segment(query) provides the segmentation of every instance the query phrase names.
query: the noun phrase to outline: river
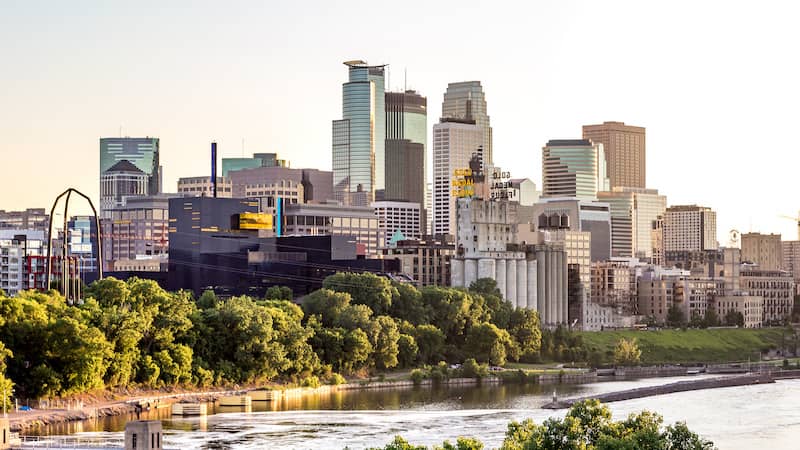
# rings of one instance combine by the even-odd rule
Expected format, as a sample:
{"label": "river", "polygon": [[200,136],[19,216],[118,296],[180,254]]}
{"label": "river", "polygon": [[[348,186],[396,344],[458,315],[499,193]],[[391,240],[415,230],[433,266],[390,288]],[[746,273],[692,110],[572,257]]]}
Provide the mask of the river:
{"label": "river", "polygon": [[[143,418],[162,418],[165,428],[164,447],[184,449],[252,449],[275,448],[306,449],[360,449],[371,446],[383,446],[398,434],[415,444],[439,444],[444,440],[464,436],[478,437],[491,449],[501,445],[508,421],[531,418],[538,422],[552,416],[563,416],[564,412],[544,410],[539,407],[551,399],[554,387],[560,397],[572,397],[677,381],[688,377],[603,382],[584,385],[541,386],[497,385],[386,390],[343,391],[274,404],[254,403],[253,412],[244,413],[212,407],[216,414],[203,418],[170,419],[168,410],[153,411]],[[686,392],[619,402],[609,404],[615,419],[624,418],[630,413],[647,409],[663,414],[666,424],[684,420],[692,430],[713,441],[721,449],[751,449],[768,442],[772,450],[798,448],[797,437],[800,433],[800,380],[787,380],[771,384]],[[46,434],[76,434],[82,438],[100,440],[120,437],[126,418],[116,417],[40,430]]]}

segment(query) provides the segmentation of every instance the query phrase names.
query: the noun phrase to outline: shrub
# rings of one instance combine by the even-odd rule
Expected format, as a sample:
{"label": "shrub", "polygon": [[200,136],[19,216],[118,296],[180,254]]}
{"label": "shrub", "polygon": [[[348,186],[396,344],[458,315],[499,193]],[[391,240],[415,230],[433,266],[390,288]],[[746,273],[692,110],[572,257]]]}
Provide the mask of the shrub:
{"label": "shrub", "polygon": [[321,384],[319,378],[316,376],[311,376],[304,378],[301,382],[301,387],[318,388]]}

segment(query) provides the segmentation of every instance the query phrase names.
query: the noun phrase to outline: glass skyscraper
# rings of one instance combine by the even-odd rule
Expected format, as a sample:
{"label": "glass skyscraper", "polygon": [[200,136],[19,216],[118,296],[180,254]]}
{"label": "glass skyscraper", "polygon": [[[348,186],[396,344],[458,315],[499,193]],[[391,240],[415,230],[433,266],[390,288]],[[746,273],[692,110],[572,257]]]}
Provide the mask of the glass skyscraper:
{"label": "glass skyscraper", "polygon": [[542,197],[574,197],[585,200],[596,200],[598,191],[609,191],[609,181],[607,175],[606,162],[602,144],[596,144],[586,140],[550,140],[542,151],[543,190]]}
{"label": "glass skyscraper", "polygon": [[159,138],[150,137],[140,138],[123,137],[125,138],[100,138],[100,165],[99,169],[100,177],[105,172],[120,161],[127,160],[148,176],[148,193],[157,194],[162,192],[162,177],[159,159]]}
{"label": "glass skyscraper", "polygon": [[482,130],[483,138],[482,147],[485,167],[493,164],[492,129],[490,123],[490,119],[488,115],[486,98],[480,81],[449,82],[442,104],[442,118],[450,118],[474,120],[477,126]]}
{"label": "glass skyscraper", "polygon": [[332,121],[332,161],[334,180],[334,193],[337,199],[349,205],[367,206],[375,199],[375,190],[383,190],[385,186],[384,168],[385,164],[385,145],[386,129],[384,100],[384,81],[385,65],[369,66],[365,61],[350,61],[343,63],[349,67],[349,81],[343,85],[342,119]]}
{"label": "glass skyscraper", "polygon": [[386,92],[385,97],[386,116],[385,169],[385,200],[399,200],[424,204],[425,197],[427,166],[427,99],[414,91]]}

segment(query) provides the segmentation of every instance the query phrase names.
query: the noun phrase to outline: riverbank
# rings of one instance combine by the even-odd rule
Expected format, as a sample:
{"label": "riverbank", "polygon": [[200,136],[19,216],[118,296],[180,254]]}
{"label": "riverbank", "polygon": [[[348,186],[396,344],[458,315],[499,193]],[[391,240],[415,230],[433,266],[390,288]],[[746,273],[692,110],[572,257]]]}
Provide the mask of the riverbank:
{"label": "riverbank", "polygon": [[12,431],[24,433],[29,430],[52,425],[91,420],[117,416],[134,416],[137,411],[170,407],[174,403],[183,401],[192,402],[214,402],[221,396],[239,395],[261,389],[281,390],[281,399],[301,399],[341,391],[364,390],[387,390],[410,389],[417,387],[448,386],[454,387],[499,384],[538,384],[545,385],[568,384],[584,384],[625,379],[640,379],[678,376],[687,374],[687,367],[664,367],[643,367],[629,368],[614,375],[602,376],[596,372],[580,371],[562,371],[558,373],[529,373],[519,370],[506,370],[480,379],[472,378],[451,378],[435,381],[428,379],[417,382],[407,379],[397,379],[384,381],[369,379],[337,385],[326,385],[315,388],[305,387],[261,386],[248,386],[224,390],[173,392],[168,393],[147,391],[111,400],[101,398],[94,402],[69,409],[39,409],[9,414]]}

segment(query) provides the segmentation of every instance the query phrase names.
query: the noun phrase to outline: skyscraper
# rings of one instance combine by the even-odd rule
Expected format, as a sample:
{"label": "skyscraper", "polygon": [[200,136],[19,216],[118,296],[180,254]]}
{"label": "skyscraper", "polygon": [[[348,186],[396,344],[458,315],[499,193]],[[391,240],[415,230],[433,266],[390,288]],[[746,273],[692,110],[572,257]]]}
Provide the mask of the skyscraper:
{"label": "skyscraper", "polygon": [[716,212],[707,207],[692,205],[680,205],[667,208],[664,215],[663,236],[664,252],[699,252],[707,250],[714,250],[718,249],[717,237]]}
{"label": "skyscraper", "polygon": [[148,179],[148,193],[153,194],[162,193],[162,171],[160,165],[159,138],[150,137],[140,138],[123,137],[125,138],[100,138],[100,161],[99,174],[101,175],[117,163],[125,159],[147,175]]}
{"label": "skyscraper", "polygon": [[[427,99],[412,91],[403,92],[387,92],[385,96],[386,117],[385,166],[385,186],[384,199],[388,201],[400,201],[416,203],[423,207],[425,200],[427,164],[426,144],[427,140]],[[425,223],[426,212],[424,206],[420,211],[419,223]]]}
{"label": "skyscraper", "polygon": [[334,193],[337,199],[349,205],[367,206],[375,199],[375,190],[383,190],[385,186],[385,140],[384,73],[385,65],[369,66],[365,61],[346,61],[349,71],[349,81],[343,85],[342,119],[332,121],[332,162],[334,177]]}
{"label": "skyscraper", "polygon": [[542,176],[543,180],[542,197],[573,197],[585,200],[596,200],[598,191],[605,191],[609,189],[603,145],[585,140],[550,140],[542,151]]}
{"label": "skyscraper", "polygon": [[432,231],[433,235],[455,235],[456,231],[455,198],[452,194],[452,180],[457,169],[468,169],[472,156],[476,155],[483,159],[483,146],[484,141],[483,132],[474,120],[464,119],[453,119],[443,118],[440,123],[433,125],[433,220]]}
{"label": "skyscraper", "polygon": [[449,82],[442,105],[442,118],[457,118],[464,119],[469,116],[481,130],[483,135],[482,145],[485,165],[493,165],[492,129],[490,123],[490,118],[487,111],[487,104],[484,92],[480,81]]}
{"label": "skyscraper", "polygon": [[609,203],[611,208],[612,257],[628,257],[653,258],[653,222],[663,215],[666,208],[666,196],[660,195],[657,190],[649,189],[622,187],[615,187],[611,191],[599,192],[597,197],[600,201]]}
{"label": "skyscraper", "polygon": [[606,161],[608,166],[608,175],[611,187],[631,187],[646,188],[646,161],[645,128],[626,125],[622,122],[605,122],[600,125],[583,125],[583,138],[590,140],[594,143],[602,143],[604,148]]}
{"label": "skyscraper", "polygon": [[105,171],[101,173],[100,184],[100,215],[104,218],[111,218],[111,211],[125,205],[127,198],[133,197],[150,195],[149,188],[149,183],[150,177],[131,162],[126,160],[121,160]]}

